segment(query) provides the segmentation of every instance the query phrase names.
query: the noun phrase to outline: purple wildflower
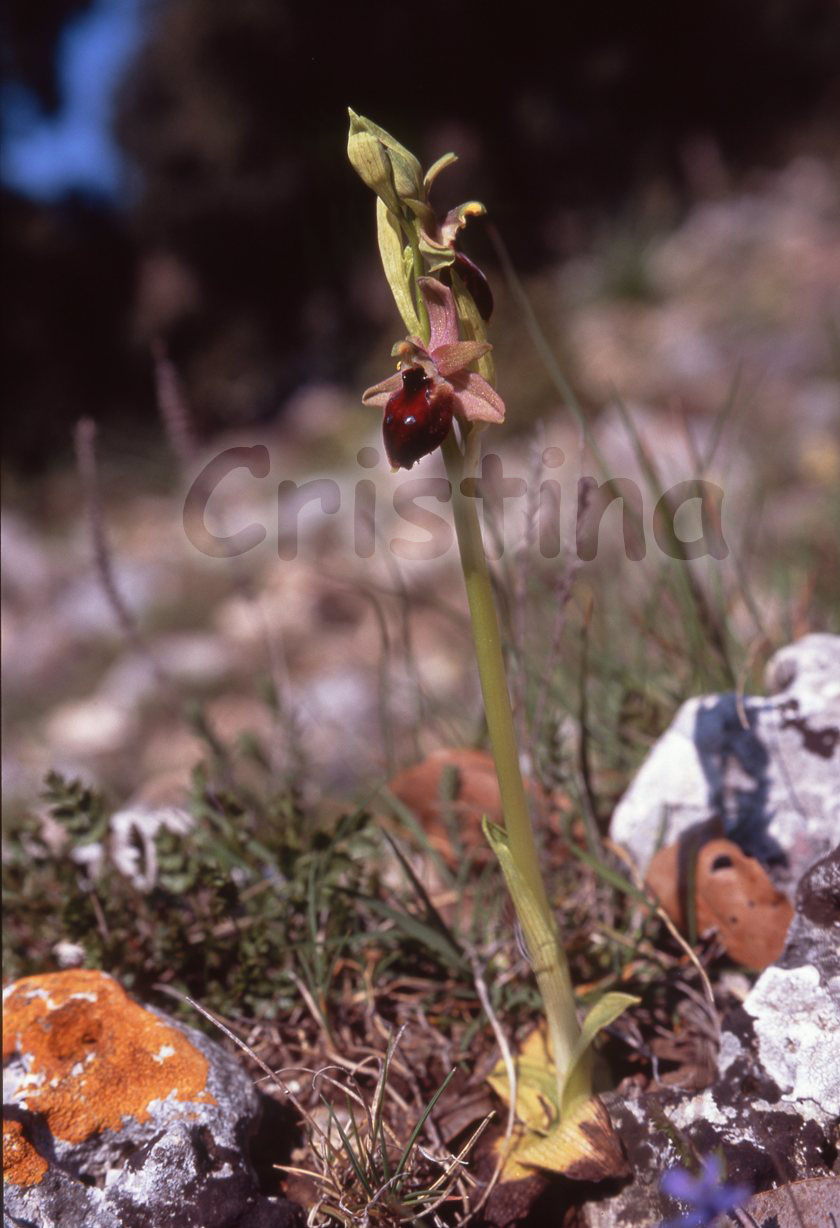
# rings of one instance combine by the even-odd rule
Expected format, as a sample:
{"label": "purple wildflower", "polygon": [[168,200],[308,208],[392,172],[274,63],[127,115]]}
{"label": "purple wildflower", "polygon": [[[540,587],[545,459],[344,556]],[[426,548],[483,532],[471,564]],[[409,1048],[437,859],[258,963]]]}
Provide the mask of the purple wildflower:
{"label": "purple wildflower", "polygon": [[690,1209],[680,1218],[670,1220],[662,1224],[660,1228],[707,1228],[718,1215],[735,1209],[744,1203],[751,1193],[749,1187],[723,1184],[724,1168],[720,1155],[709,1155],[701,1160],[701,1175],[693,1176],[685,1169],[678,1167],[667,1171],[661,1179],[661,1189],[668,1196],[688,1205]]}

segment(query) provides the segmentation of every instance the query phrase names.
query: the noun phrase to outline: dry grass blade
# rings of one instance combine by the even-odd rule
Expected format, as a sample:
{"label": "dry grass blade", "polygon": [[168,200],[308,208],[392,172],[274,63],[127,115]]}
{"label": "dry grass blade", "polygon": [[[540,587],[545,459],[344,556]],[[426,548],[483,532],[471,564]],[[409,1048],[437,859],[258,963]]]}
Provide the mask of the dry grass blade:
{"label": "dry grass blade", "polygon": [[186,994],[182,994],[171,987],[160,984],[155,987],[186,1003],[201,1014],[247,1055],[263,1070],[265,1074],[291,1103],[300,1114],[302,1119],[317,1133],[326,1137],[318,1124],[293,1092],[249,1045],[240,1038],[221,1020],[212,1012]]}

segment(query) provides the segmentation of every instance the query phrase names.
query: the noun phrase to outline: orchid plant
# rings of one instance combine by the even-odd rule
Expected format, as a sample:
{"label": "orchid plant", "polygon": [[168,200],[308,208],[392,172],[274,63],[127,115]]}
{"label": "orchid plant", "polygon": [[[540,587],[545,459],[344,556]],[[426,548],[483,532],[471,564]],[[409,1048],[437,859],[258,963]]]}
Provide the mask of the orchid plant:
{"label": "orchid plant", "polygon": [[490,1082],[505,1101],[514,1103],[520,1126],[505,1161],[504,1176],[513,1179],[543,1168],[590,1180],[617,1173],[624,1165],[604,1107],[592,1093],[590,1051],[594,1036],[637,999],[624,994],[608,994],[599,1001],[579,1026],[569,971],[540,867],[521,771],[497,615],[475,500],[468,494],[479,463],[481,434],[505,419],[505,405],[495,386],[495,371],[485,326],[494,306],[487,279],[458,247],[460,233],[470,220],[485,213],[484,206],[472,200],[437,220],[429,193],[437,176],[457,158],[447,152],[424,174],[419,160],[381,127],[350,111],[349,160],[366,185],[375,192],[378,242],[384,271],[408,335],[392,348],[398,371],[364,392],[363,403],[384,409],[383,434],[387,456],[395,469],[412,467],[418,460],[441,447],[452,492],[453,510],[490,740],[500,788],[504,828],[484,822],[485,834],[498,858],[515,907],[544,1004],[547,1028],[534,1034],[515,1062],[516,1086],[512,1088],[503,1063],[490,1075]]}

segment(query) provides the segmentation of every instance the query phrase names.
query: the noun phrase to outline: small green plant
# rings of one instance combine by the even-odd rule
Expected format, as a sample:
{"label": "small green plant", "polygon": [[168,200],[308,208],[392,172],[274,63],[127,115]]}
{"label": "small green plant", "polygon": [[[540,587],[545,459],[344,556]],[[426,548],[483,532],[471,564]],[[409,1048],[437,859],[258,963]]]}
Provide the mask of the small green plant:
{"label": "small green plant", "polygon": [[592,1039],[635,999],[623,993],[604,996],[579,1027],[567,961],[543,880],[523,782],[492,586],[474,499],[468,494],[477,474],[482,432],[505,419],[505,405],[495,388],[495,372],[486,331],[493,300],[485,278],[457,247],[458,236],[469,220],[486,212],[478,202],[468,202],[437,220],[429,195],[437,176],[457,158],[446,153],[424,174],[417,158],[380,127],[350,111],[348,157],[365,184],[375,192],[378,241],[383,268],[408,336],[392,348],[398,371],[364,393],[363,402],[384,408],[383,433],[386,452],[394,468],[411,468],[416,461],[441,447],[451,488],[454,518],[488,729],[501,794],[504,828],[485,823],[485,834],[499,860],[517,914],[544,1005],[549,1038],[541,1060],[519,1063],[519,1092],[509,1089],[527,1129],[516,1151],[522,1163],[578,1175],[583,1132],[575,1132],[581,1121],[602,1140],[605,1173],[614,1159],[609,1122],[592,1093],[590,1055]]}
{"label": "small green plant", "polygon": [[3,876],[10,923],[4,928],[4,965],[8,976],[26,975],[55,965],[62,943],[73,943],[85,965],[111,972],[141,996],[151,995],[159,983],[194,995],[212,1009],[230,1015],[263,1018],[298,1004],[300,980],[316,1004],[327,1004],[336,967],[367,939],[358,900],[379,895],[375,866],[381,839],[367,812],[357,809],[327,819],[302,812],[290,794],[267,787],[256,796],[229,774],[223,783],[210,763],[197,768],[181,824],[176,831],[161,823],[148,845],[136,842],[137,867],[146,856],[154,860],[155,874],[128,874],[124,856],[114,857],[112,810],[100,792],[51,772],[45,784],[46,827],[33,831],[27,818],[6,825]]}
{"label": "small green plant", "polygon": [[[464,1050],[478,1028],[471,967],[461,943],[480,946],[487,909],[458,928],[446,923],[418,879],[405,852],[364,807],[335,812],[307,807],[254,762],[242,782],[237,769],[244,766],[232,747],[214,741],[197,770],[178,825],[160,824],[152,836],[130,838],[129,858],[115,847],[113,818],[132,814],[116,810],[102,792],[52,771],[44,783],[42,812],[9,815],[4,825],[3,891],[6,904],[3,956],[5,974],[13,978],[55,968],[69,960],[112,973],[142,998],[153,997],[162,987],[192,996],[224,1017],[257,1020],[296,1018],[304,994],[308,1004],[307,1032],[319,1052],[348,1021],[365,1034],[364,1003],[377,994],[395,1010],[389,985],[407,975],[424,988],[421,1003]],[[389,853],[406,884],[409,898],[380,868]],[[137,811],[137,820],[152,820],[155,812]]]}

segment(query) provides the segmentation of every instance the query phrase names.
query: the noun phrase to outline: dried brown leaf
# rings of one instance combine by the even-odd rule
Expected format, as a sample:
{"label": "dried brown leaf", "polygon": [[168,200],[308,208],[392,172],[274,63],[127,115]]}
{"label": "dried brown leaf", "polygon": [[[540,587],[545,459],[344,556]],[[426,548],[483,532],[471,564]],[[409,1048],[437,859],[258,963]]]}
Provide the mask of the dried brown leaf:
{"label": "dried brown leaf", "polygon": [[[698,851],[695,872],[695,911],[698,934],[717,929],[724,948],[732,959],[753,970],[759,971],[776,961],[781,953],[793,913],[792,903],[772,882],[759,862],[746,856],[736,844],[724,839],[712,839]],[[680,895],[680,846],[673,844],[661,849],[651,861],[646,880],[675,924],[685,929],[685,907]]]}

